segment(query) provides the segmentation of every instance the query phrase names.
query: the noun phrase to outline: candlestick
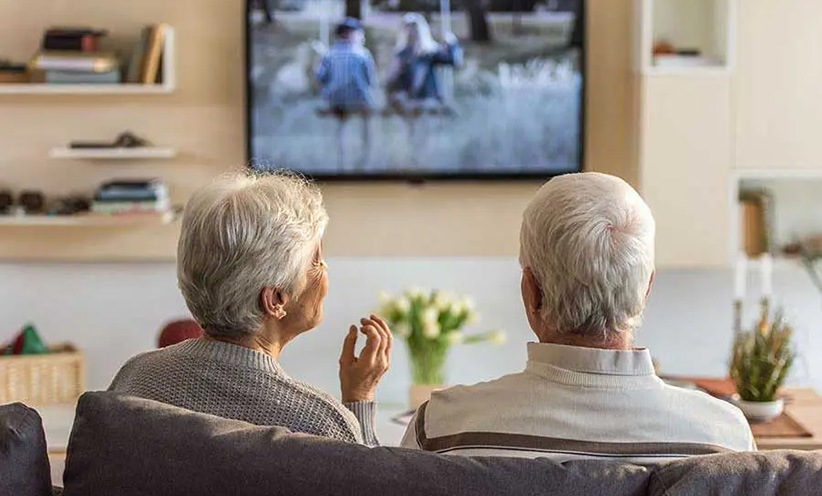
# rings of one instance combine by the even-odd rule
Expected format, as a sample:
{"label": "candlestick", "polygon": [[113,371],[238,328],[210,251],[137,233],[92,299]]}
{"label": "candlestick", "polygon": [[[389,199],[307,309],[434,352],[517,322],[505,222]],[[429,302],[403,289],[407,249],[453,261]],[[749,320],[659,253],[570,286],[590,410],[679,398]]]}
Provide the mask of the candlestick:
{"label": "candlestick", "polygon": [[761,291],[763,299],[770,299],[773,293],[773,261],[772,256],[768,253],[766,253],[761,256],[760,262],[761,270]]}
{"label": "candlestick", "polygon": [[747,258],[744,253],[740,253],[736,263],[736,267],[734,293],[735,300],[740,301],[744,300],[747,283]]}

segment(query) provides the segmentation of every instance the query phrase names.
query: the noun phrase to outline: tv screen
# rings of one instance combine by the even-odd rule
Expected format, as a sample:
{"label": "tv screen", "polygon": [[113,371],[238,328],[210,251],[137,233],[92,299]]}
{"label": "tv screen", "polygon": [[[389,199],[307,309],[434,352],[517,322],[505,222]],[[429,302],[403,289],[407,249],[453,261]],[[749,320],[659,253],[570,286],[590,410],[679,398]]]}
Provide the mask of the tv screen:
{"label": "tv screen", "polygon": [[318,179],[547,177],[582,170],[583,145],[584,57],[584,0],[250,0],[247,15],[247,139],[249,164],[258,170],[291,169]]}

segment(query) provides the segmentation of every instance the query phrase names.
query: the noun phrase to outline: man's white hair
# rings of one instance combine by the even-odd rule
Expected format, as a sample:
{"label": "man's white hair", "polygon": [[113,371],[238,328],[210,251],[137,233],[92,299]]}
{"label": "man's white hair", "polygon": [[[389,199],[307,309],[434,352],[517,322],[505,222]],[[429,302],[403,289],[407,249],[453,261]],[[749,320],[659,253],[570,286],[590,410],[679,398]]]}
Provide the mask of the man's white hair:
{"label": "man's white hair", "polygon": [[298,176],[287,173],[275,173],[268,175],[233,174],[221,177],[195,193],[186,204],[178,247],[177,273],[179,286],[189,309],[209,336],[238,337],[259,332],[264,319],[259,296],[264,287],[277,287],[295,299],[304,289],[306,272],[328,221],[319,188]]}
{"label": "man's white hair", "polygon": [[636,191],[623,180],[613,176],[597,173],[580,173],[556,177],[542,186],[525,211],[521,231],[520,261],[523,267],[531,270],[542,291],[542,317],[552,332],[606,341],[621,333],[630,332],[639,324],[646,300],[647,292],[654,269],[654,249],[655,223],[649,208]]}

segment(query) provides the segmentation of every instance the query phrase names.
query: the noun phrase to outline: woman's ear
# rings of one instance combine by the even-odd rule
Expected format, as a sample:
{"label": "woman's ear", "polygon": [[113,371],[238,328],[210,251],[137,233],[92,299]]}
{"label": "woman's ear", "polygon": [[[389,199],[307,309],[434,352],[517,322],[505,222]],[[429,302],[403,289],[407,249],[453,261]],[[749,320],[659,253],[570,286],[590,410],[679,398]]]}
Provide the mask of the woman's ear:
{"label": "woman's ear", "polygon": [[276,318],[277,320],[281,320],[285,318],[287,314],[285,308],[288,303],[289,299],[288,295],[278,287],[266,287],[262,289],[260,296],[260,306],[263,313],[267,316]]}
{"label": "woman's ear", "polygon": [[646,292],[645,296],[646,300],[647,300],[651,292],[655,279],[655,269],[651,274],[649,283]]}

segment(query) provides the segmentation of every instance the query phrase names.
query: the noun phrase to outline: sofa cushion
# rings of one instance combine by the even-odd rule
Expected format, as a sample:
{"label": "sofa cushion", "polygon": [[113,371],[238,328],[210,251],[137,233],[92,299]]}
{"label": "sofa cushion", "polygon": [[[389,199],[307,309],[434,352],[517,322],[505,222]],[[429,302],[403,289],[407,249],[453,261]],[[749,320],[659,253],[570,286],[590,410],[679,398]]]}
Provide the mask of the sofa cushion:
{"label": "sofa cushion", "polygon": [[155,402],[107,392],[85,393],[80,399],[68,449],[64,478],[65,496],[132,495],[160,494],[168,496],[198,494],[259,496],[286,495],[462,495],[492,494],[499,495],[641,495],[646,493],[649,475],[647,468],[632,465],[593,461],[572,462],[564,465],[547,459],[479,458],[450,457],[397,448],[369,448],[289,432],[282,428],[264,427],[192,412]]}
{"label": "sofa cushion", "polygon": [[0,495],[31,496],[44,496],[52,494],[49,463],[42,420],[36,411],[20,403],[0,405]]}
{"label": "sofa cushion", "polygon": [[753,453],[737,453],[730,455],[713,455],[691,458],[662,466],[652,475],[649,493],[653,496],[700,496],[709,494],[713,496],[756,495],[774,495],[809,496],[822,494],[822,452],[777,451]]}

